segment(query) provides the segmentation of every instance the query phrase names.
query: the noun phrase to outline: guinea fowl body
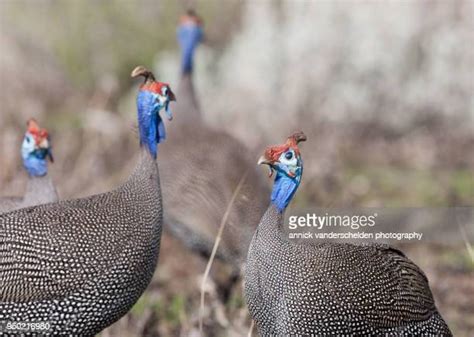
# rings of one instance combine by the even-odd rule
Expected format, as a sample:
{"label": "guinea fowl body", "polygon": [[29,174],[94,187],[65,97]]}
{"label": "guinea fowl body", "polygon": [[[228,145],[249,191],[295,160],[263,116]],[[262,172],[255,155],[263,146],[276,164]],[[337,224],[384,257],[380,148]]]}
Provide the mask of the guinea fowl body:
{"label": "guinea fowl body", "polygon": [[182,125],[169,127],[172,131],[168,143],[163,146],[161,152],[160,170],[163,181],[163,194],[165,213],[165,222],[170,224],[166,228],[190,249],[208,257],[211,253],[221,220],[236,188],[243,176],[247,172],[246,178],[232,207],[217,255],[221,259],[238,269],[245,258],[256,224],[267,206],[258,196],[262,193],[268,193],[268,188],[256,173],[253,156],[240,142],[225,132],[210,128],[203,124]]}
{"label": "guinea fowl body", "polygon": [[155,161],[147,150],[142,150],[141,158],[135,170],[126,183],[115,190],[86,198],[59,202],[27,208],[0,215],[0,321],[47,322],[51,324],[51,329],[47,334],[92,336],[117,320],[131,308],[150,282],[157,263],[162,227],[162,209],[158,169]]}
{"label": "guinea fowl body", "polygon": [[166,228],[188,248],[205,256],[210,256],[218,230],[219,225],[235,190],[244,174],[246,178],[231,210],[217,253],[217,257],[225,261],[237,271],[245,260],[246,253],[256,224],[266,209],[266,205],[258,196],[269,191],[267,186],[256,173],[253,154],[241,142],[224,131],[208,126],[203,118],[193,81],[192,63],[194,51],[202,38],[201,21],[194,13],[189,13],[181,19],[183,23],[177,32],[183,54],[181,74],[177,92],[179,97],[174,108],[175,117],[170,128],[169,142],[162,147],[160,169],[163,180],[163,200],[164,198]]}
{"label": "guinea fowl body", "polygon": [[[162,206],[158,167],[156,161],[159,143],[165,138],[162,120],[159,114],[161,109],[168,109],[170,101],[174,100],[174,95],[166,83],[157,82],[151,72],[142,66],[137,66],[132,73],[132,77],[144,76],[145,82],[140,86],[137,98],[137,112],[141,150],[140,160],[127,182],[113,191],[85,198],[30,207],[0,215],[0,320],[6,322],[40,322],[49,324],[48,335],[92,336],[117,320],[127,312],[139,298],[151,280],[158,258],[162,228]],[[37,158],[44,159],[33,145],[38,144],[27,132],[22,151],[27,154],[25,167],[30,171],[44,176],[46,162],[38,162]]]}
{"label": "guinea fowl body", "polygon": [[245,281],[245,292],[249,310],[263,336],[312,335],[390,335],[394,336],[407,335],[450,335],[449,329],[437,311],[426,277],[423,272],[400,251],[385,245],[358,245],[338,243],[324,243],[311,245],[294,243],[285,238],[283,232],[283,217],[274,206],[270,206],[261,221],[252,241],[247,261]]}
{"label": "guinea fowl body", "polygon": [[299,186],[303,169],[298,142],[307,139],[301,132],[289,137],[285,145],[269,147],[258,163],[269,165],[272,172],[276,172],[271,204],[258,225],[249,248],[244,280],[245,296],[250,313],[257,325],[262,336],[332,336],[336,335],[401,336],[423,335],[450,336],[450,330],[438,312],[426,277],[422,271],[400,251],[387,245],[369,244],[361,245],[323,242],[299,243],[289,240],[284,230],[284,211]]}
{"label": "guinea fowl body", "polygon": [[257,196],[270,192],[267,186],[257,175],[254,156],[241,142],[224,131],[213,128],[206,124],[202,118],[191,73],[183,73],[178,88],[178,98],[174,110],[175,117],[170,128],[169,140],[161,149],[160,173],[163,179],[163,198],[165,213],[165,222],[170,224],[166,228],[188,248],[206,257],[210,256],[222,217],[240,180],[246,174],[245,180],[231,209],[221,243],[216,256],[230,265],[237,271],[244,261],[255,227],[268,205]]}

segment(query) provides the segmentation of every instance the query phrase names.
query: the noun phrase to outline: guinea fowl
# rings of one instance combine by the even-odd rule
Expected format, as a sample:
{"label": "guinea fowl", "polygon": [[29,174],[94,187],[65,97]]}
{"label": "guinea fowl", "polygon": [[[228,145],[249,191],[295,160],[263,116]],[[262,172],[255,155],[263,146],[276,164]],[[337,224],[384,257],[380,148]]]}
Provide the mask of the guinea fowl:
{"label": "guinea fowl", "polygon": [[438,312],[425,274],[400,251],[387,245],[360,245],[341,243],[319,243],[303,244],[290,241],[284,234],[283,223],[284,211],[294,195],[301,181],[303,166],[298,143],[307,139],[302,132],[288,138],[285,144],[268,148],[258,163],[269,165],[271,173],[275,171],[276,175],[271,198],[271,203],[259,224],[250,245],[245,273],[245,295],[249,310],[262,336],[316,335],[411,335],[451,335],[450,330]]}
{"label": "guinea fowl", "polygon": [[[207,257],[210,255],[220,223],[234,191],[243,175],[247,172],[255,170],[253,155],[243,144],[224,131],[209,127],[202,119],[193,83],[193,58],[195,49],[202,39],[202,21],[190,10],[186,15],[181,18],[177,34],[182,53],[181,68],[181,77],[178,88],[179,99],[174,109],[175,120],[169,129],[174,130],[170,137],[170,142],[163,147],[160,168],[163,179],[163,198],[166,211],[164,221],[168,224],[167,229],[190,249]],[[230,213],[217,256],[228,262],[236,272],[240,271],[241,264],[244,260],[253,231],[253,225],[262,215],[266,205],[259,202],[257,196],[267,191],[266,183],[253,174],[248,174]]]}
{"label": "guinea fowl", "polygon": [[21,208],[57,201],[58,197],[55,187],[50,177],[47,173],[47,159],[53,162],[50,139],[47,130],[40,128],[36,120],[30,119],[27,123],[27,128],[21,148],[21,153],[23,161],[23,165],[29,176],[26,191],[23,197],[8,197],[0,198],[0,213],[6,212]]}
{"label": "guinea fowl", "polygon": [[0,322],[42,322],[50,324],[47,335],[92,336],[117,320],[126,313],[139,298],[151,280],[158,259],[162,227],[162,204],[158,168],[155,159],[157,155],[157,145],[163,138],[159,109],[165,108],[174,97],[167,84],[156,82],[152,74],[143,67],[137,67],[132,73],[132,77],[145,76],[145,83],[141,85],[137,98],[139,133],[141,150],[139,162],[127,181],[113,191],[85,198],[41,205],[6,213],[0,216]]}
{"label": "guinea fowl", "polygon": [[194,54],[197,47],[203,38],[203,25],[202,21],[193,10],[188,10],[186,15],[181,16],[177,33],[177,37],[181,50],[181,76],[177,92],[180,97],[180,101],[176,105],[175,110],[180,117],[177,123],[184,123],[201,122],[202,117],[195,91],[192,78],[193,68]]}

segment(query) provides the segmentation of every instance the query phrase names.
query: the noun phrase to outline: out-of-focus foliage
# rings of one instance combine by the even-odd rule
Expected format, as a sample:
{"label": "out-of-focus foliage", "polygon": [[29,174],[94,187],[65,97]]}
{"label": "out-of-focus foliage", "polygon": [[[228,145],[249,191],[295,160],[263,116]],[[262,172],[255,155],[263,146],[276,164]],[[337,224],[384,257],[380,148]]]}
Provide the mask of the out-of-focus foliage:
{"label": "out-of-focus foliage", "polygon": [[[469,1],[367,2],[282,1],[278,7],[269,1],[247,2],[241,27],[222,52],[204,50],[198,58],[197,81],[208,122],[231,132],[250,146],[277,142],[293,130],[302,128],[310,136],[305,148],[305,180],[303,198],[317,204],[420,205],[474,204],[472,169],[474,165],[472,152],[474,145],[474,48],[472,42],[474,3]],[[375,169],[391,192],[387,193],[370,175]],[[367,182],[353,194],[351,186],[359,181]],[[172,69],[170,61],[162,61],[161,70]],[[467,172],[471,172],[470,178],[463,180]],[[358,174],[352,176],[347,174],[348,170]]]}
{"label": "out-of-focus foliage", "polygon": [[441,119],[448,128],[456,128],[456,132],[465,131],[474,132],[474,82],[472,78],[474,65],[474,50],[472,39],[474,28],[474,6],[472,1],[368,2],[284,1],[277,8],[270,0],[247,3],[242,28],[231,41],[221,56],[214,72],[202,67],[198,77],[210,120],[231,125],[235,133],[249,141],[260,139],[262,133],[272,140],[276,131],[287,132],[288,124],[297,128],[304,120],[308,129],[314,124],[334,121],[344,125],[369,121],[395,135],[404,134],[419,127],[427,127]]}
{"label": "out-of-focus foliage", "polygon": [[239,11],[235,11],[239,4],[235,1],[228,1],[225,5],[216,0],[187,1],[123,0],[110,1],[106,0],[91,1],[19,0],[4,0],[0,5],[0,23],[3,30],[12,30],[16,33],[27,38],[33,43],[50,51],[63,67],[74,84],[89,93],[106,76],[116,76],[121,86],[129,77],[130,69],[139,64],[149,64],[162,50],[176,49],[175,32],[177,19],[187,7],[191,5],[199,9],[209,29],[215,36],[214,41],[221,42],[229,32],[228,28],[220,29],[227,22],[235,22],[235,18]]}
{"label": "out-of-focus foliage", "polygon": [[[5,0],[0,2],[0,74],[2,82],[0,113],[0,189],[6,185],[6,191],[22,191],[21,166],[17,144],[21,142],[24,123],[30,117],[35,117],[51,131],[57,162],[52,168],[64,197],[82,195],[105,190],[126,174],[126,170],[116,170],[124,165],[135,147],[135,134],[132,129],[135,122],[134,91],[129,89],[136,84],[130,78],[130,72],[138,63],[150,66],[164,51],[177,49],[175,38],[176,23],[182,12],[190,5],[198,8],[206,23],[206,30],[212,33],[214,45],[222,45],[232,28],[238,25],[240,2],[227,0],[223,5],[218,0],[182,1],[128,0],[106,1]],[[99,182],[83,183],[92,175],[99,178]],[[63,178],[74,175],[75,179],[62,183]],[[113,151],[120,147],[124,157],[119,156]],[[228,22],[234,23],[222,28]]]}

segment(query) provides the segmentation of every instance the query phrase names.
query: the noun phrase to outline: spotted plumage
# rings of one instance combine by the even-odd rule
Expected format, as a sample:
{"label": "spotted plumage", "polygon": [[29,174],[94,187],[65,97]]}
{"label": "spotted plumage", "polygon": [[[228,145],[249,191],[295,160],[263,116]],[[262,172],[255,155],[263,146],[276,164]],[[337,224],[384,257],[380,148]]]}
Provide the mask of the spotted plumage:
{"label": "spotted plumage", "polygon": [[[293,192],[290,188],[286,195],[274,199],[260,222],[250,245],[245,273],[245,295],[249,310],[262,336],[274,336],[376,335],[405,336],[418,335],[451,335],[449,329],[437,310],[425,274],[400,251],[387,245],[359,245],[339,243],[320,243],[306,244],[291,242],[284,234],[283,223],[284,209],[278,201]],[[284,185],[286,191],[294,178],[289,173],[293,167],[292,163],[282,164],[285,153],[292,150],[287,143],[284,147],[274,148],[260,160],[278,172],[275,179],[290,180]],[[302,162],[297,160],[294,167],[302,166]],[[297,143],[295,138],[289,142]],[[280,186],[276,183],[274,190]]]}
{"label": "spotted plumage", "polygon": [[125,314],[141,296],[151,279],[157,263],[162,229],[162,204],[158,168],[148,143],[143,144],[139,162],[127,182],[113,191],[86,198],[59,202],[27,208],[0,215],[0,321],[47,322],[52,326],[48,334],[56,335],[93,336]]}

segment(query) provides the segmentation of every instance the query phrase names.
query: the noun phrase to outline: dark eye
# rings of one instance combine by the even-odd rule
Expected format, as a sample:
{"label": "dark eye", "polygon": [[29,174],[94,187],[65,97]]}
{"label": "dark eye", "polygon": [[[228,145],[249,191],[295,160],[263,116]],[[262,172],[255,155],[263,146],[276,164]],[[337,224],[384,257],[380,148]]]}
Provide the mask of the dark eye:
{"label": "dark eye", "polygon": [[292,159],[293,155],[293,153],[292,152],[288,152],[285,154],[285,158],[289,160]]}

